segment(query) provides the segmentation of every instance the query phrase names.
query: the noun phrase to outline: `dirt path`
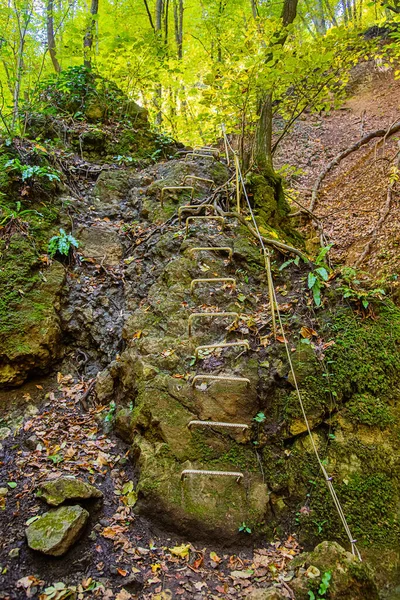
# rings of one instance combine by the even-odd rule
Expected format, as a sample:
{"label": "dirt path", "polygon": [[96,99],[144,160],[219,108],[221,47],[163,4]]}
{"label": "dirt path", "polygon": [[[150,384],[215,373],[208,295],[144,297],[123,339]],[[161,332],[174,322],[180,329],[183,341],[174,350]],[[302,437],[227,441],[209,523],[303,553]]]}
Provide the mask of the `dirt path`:
{"label": "dirt path", "polygon": [[[1,406],[9,405],[1,421],[2,443],[0,463],[0,487],[8,488],[7,496],[0,498],[1,539],[0,544],[0,599],[39,598],[43,600],[93,597],[122,600],[136,597],[161,600],[174,597],[209,598],[241,598],[260,585],[274,584],[285,594],[289,594],[285,589],[293,574],[289,569],[290,561],[300,550],[294,537],[253,548],[249,534],[240,548],[222,548],[170,537],[156,529],[145,519],[136,515],[129,492],[135,484],[136,477],[129,458],[129,447],[109,432],[112,413],[107,406],[91,406],[87,412],[82,407],[80,400],[88,386],[84,383],[59,373],[56,377],[31,382],[18,390],[1,394]],[[34,494],[39,483],[60,475],[74,475],[94,485],[104,493],[104,501],[92,501],[85,504],[90,514],[90,520],[81,541],[62,558],[45,557],[30,550],[25,541],[26,522],[47,509],[45,503]]]}

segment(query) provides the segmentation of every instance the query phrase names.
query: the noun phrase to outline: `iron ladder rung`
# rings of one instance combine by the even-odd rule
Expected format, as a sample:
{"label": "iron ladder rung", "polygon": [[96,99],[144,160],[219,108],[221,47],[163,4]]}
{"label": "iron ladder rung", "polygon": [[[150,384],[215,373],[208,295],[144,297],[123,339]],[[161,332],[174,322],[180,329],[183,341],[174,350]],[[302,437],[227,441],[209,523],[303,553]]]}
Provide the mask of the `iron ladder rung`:
{"label": "iron ladder rung", "polygon": [[211,350],[222,348],[241,347],[241,346],[246,348],[246,350],[250,350],[250,345],[248,341],[249,340],[241,340],[243,341],[222,343],[208,345],[204,345],[196,347],[195,352],[195,357],[197,360],[199,351],[210,349]]}
{"label": "iron ladder rung", "polygon": [[194,388],[196,381],[206,380],[217,381],[221,381],[242,383],[246,383],[247,386],[250,386],[250,379],[244,377],[226,376],[206,374],[195,375],[192,379],[191,384]]}
{"label": "iron ladder rung", "polygon": [[200,251],[198,252],[205,251],[224,251],[228,253],[229,260],[232,260],[233,253],[233,249],[229,247],[192,247],[190,250],[191,253],[194,253],[196,251]]}
{"label": "iron ladder rung", "polygon": [[193,420],[189,422],[188,426],[189,430],[192,426],[207,427],[212,427],[231,428],[235,428],[245,430],[249,428],[248,424],[223,422],[211,421]]}
{"label": "iron ladder rung", "polygon": [[203,475],[208,476],[206,475],[217,476],[228,476],[235,477],[238,483],[244,478],[244,474],[240,472],[226,471],[201,470],[195,469],[184,469],[181,474],[181,480],[182,482],[187,475]]}
{"label": "iron ladder rung", "polygon": [[[182,216],[182,212],[185,211],[187,212],[192,211],[198,210],[203,208],[206,209],[211,209],[215,212],[215,208],[214,205],[206,204],[201,204],[197,205],[184,205],[180,206],[178,210],[178,215],[179,223],[181,226]],[[209,215],[211,216],[209,217],[213,216],[215,215]]]}
{"label": "iron ladder rung", "polygon": [[164,203],[164,192],[167,191],[188,190],[190,190],[190,198],[193,199],[194,190],[193,186],[166,186],[161,189],[161,195],[160,199],[161,203],[161,207],[163,207]]}

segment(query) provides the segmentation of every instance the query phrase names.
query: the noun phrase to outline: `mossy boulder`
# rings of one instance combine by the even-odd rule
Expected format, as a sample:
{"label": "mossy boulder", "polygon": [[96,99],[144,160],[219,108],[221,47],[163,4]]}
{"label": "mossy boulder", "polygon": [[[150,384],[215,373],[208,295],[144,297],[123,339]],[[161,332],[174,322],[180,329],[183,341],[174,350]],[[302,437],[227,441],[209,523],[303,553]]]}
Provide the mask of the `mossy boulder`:
{"label": "mossy boulder", "polygon": [[297,576],[290,584],[298,600],[308,600],[310,590],[317,596],[321,580],[326,572],[331,574],[328,590],[329,597],[333,600],[379,600],[378,591],[371,568],[365,563],[359,561],[357,557],[343,548],[338,543],[325,541],[320,544],[310,553],[301,554],[292,561],[291,566],[296,572]]}
{"label": "mossy boulder", "polygon": [[88,512],[78,505],[61,507],[43,514],[26,529],[26,536],[29,547],[34,550],[50,556],[61,556],[66,553],[69,549],[80,537],[83,531],[89,516]]}
{"label": "mossy boulder", "polygon": [[61,350],[60,342],[61,332],[57,313],[59,298],[65,275],[64,269],[60,263],[53,263],[49,269],[41,267],[35,251],[29,241],[24,236],[14,235],[6,246],[0,260],[0,330],[0,386],[20,385],[30,372],[46,371],[54,360],[60,356]]}
{"label": "mossy boulder", "polygon": [[96,498],[97,499],[102,498],[103,496],[102,492],[93,486],[83,481],[71,476],[72,477],[59,477],[58,479],[45,482],[40,485],[38,492],[41,497],[51,506],[58,506],[68,500],[83,500]]}

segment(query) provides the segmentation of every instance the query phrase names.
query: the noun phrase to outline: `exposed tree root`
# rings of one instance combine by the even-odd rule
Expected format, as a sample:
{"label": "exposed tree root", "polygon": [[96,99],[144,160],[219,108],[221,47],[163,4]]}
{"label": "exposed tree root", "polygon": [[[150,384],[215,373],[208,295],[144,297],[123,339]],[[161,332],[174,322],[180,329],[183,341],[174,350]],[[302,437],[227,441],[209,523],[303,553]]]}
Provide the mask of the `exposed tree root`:
{"label": "exposed tree root", "polygon": [[329,172],[345,158],[350,154],[363,146],[373,139],[378,138],[382,138],[386,139],[400,130],[400,122],[397,122],[392,125],[387,130],[383,129],[376,130],[362,137],[356,142],[335,156],[324,168],[319,175],[313,187],[311,200],[309,208],[311,212],[314,210],[318,198],[318,194],[323,181]]}
{"label": "exposed tree root", "polygon": [[[395,188],[397,181],[396,176],[390,183],[387,189],[386,200],[385,204],[378,220],[375,226],[370,233],[370,237],[361,254],[356,261],[355,264],[356,267],[360,266],[371,251],[372,246],[376,240],[379,231],[383,223],[384,223],[390,212],[392,201],[394,186]],[[399,144],[399,151],[396,156],[395,167],[398,171],[400,164],[400,141]]]}

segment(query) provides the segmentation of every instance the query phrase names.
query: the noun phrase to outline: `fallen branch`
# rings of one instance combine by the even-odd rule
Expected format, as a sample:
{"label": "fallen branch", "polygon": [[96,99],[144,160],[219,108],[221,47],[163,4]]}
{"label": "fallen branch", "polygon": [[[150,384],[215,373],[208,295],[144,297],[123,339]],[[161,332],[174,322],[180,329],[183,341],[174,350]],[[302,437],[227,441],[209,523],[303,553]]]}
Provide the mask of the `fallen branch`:
{"label": "fallen branch", "polygon": [[318,197],[319,190],[323,181],[329,172],[350,154],[363,146],[373,139],[380,137],[386,139],[400,130],[400,121],[390,126],[388,130],[382,129],[376,130],[362,137],[356,142],[335,156],[325,167],[319,175],[313,187],[311,200],[309,208],[311,212],[314,210]]}
{"label": "fallen branch", "polygon": [[96,382],[96,378],[93,378],[90,382],[88,387],[86,391],[79,399],[80,402],[85,410],[89,409],[88,405],[86,401],[91,393],[94,387]]}
{"label": "fallen branch", "polygon": [[[271,246],[281,251],[288,252],[292,253],[300,257],[304,262],[309,263],[308,257],[296,248],[279,241],[261,236],[262,240],[266,245]],[[258,233],[256,231],[242,215],[236,212],[225,212],[217,206],[217,210],[222,216],[229,217],[233,217],[237,219],[241,223],[247,227],[251,233],[255,238],[259,239]]]}
{"label": "fallen branch", "polygon": [[[397,182],[397,178],[395,176],[387,188],[386,201],[377,223],[369,235],[371,236],[359,258],[356,261],[354,266],[359,267],[368,255],[370,251],[372,246],[376,240],[379,231],[382,225],[385,221],[390,212],[392,201],[393,191],[395,186]],[[396,157],[395,168],[395,174],[398,173],[400,165],[400,142],[398,142],[399,150]]]}

